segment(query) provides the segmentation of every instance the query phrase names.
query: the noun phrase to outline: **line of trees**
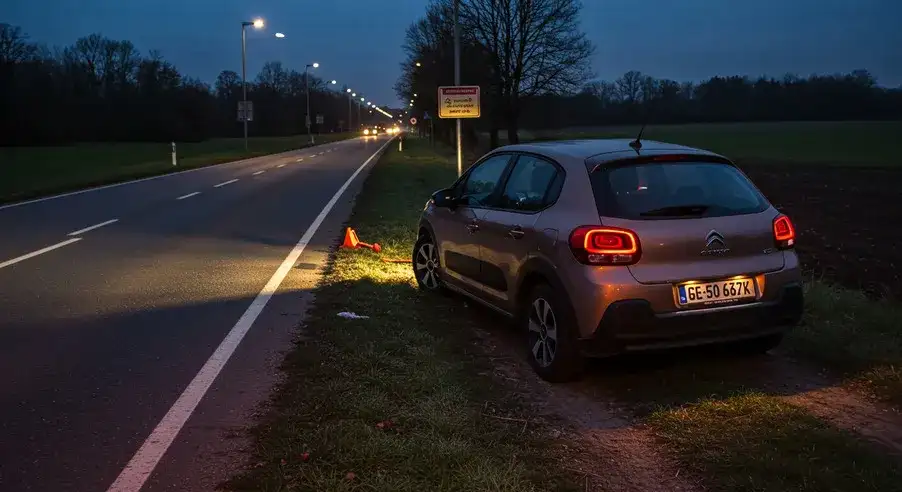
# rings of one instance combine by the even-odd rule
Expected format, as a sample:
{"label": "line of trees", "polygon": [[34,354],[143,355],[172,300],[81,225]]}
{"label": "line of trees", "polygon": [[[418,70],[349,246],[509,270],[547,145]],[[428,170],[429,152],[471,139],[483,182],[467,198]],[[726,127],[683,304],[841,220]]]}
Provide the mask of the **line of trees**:
{"label": "line of trees", "polygon": [[[477,130],[488,131],[491,146],[498,146],[498,131],[506,129],[509,142],[517,142],[519,127],[537,129],[573,126],[641,123],[647,120],[659,123],[808,120],[869,120],[902,119],[902,89],[879,88],[876,79],[864,69],[845,74],[801,76],[786,75],[781,78],[714,77],[699,83],[659,79],[631,70],[615,81],[594,81],[588,64],[594,49],[578,26],[581,3],[577,0],[460,0],[461,74],[462,84],[482,86],[482,119],[465,121],[465,140],[475,144]],[[416,100],[414,110],[434,112],[437,107],[436,86],[453,85],[453,0],[433,0],[424,16],[408,28],[403,47],[407,56],[395,89],[401,98]],[[436,120],[436,133],[450,140],[453,129],[452,120]]]}
{"label": "line of trees", "polygon": [[629,71],[613,82],[601,81],[588,84],[577,94],[547,94],[533,98],[524,103],[522,124],[526,127],[537,129],[590,125],[642,123],[647,120],[657,123],[771,121],[891,120],[902,119],[902,88],[890,89],[879,87],[875,78],[867,70],[856,70],[848,74],[814,75],[804,78],[788,74],[780,79],[765,77],[754,79],[738,76],[714,77],[699,83],[657,79],[636,71]]}
{"label": "line of trees", "polygon": [[[237,118],[237,105],[242,97],[241,75],[231,70],[222,71],[212,87],[200,80],[185,75],[155,51],[142,55],[130,41],[114,40],[95,34],[78,39],[73,45],[52,50],[30,41],[19,27],[0,23],[0,125],[0,146],[47,145],[87,141],[198,141],[213,137],[240,136],[244,132]],[[303,73],[287,69],[279,62],[268,62],[248,87],[248,99],[254,102],[254,121],[250,123],[250,135],[267,136],[305,133],[306,98]],[[330,90],[325,81],[308,73],[312,114],[324,115],[324,125],[313,129],[326,132],[348,127],[348,102],[346,94]],[[355,105],[352,112],[353,122],[357,126],[358,111]],[[366,109],[362,119],[373,118]]]}

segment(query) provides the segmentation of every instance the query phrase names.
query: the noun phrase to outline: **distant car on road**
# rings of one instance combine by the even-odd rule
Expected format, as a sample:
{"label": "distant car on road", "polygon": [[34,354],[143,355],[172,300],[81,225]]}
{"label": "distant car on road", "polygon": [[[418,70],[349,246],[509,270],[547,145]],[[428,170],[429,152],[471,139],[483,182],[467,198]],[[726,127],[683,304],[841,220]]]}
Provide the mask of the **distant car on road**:
{"label": "distant car on road", "polygon": [[423,211],[413,255],[414,274],[421,289],[433,291],[445,288],[465,295],[513,318],[521,329],[531,365],[543,379],[562,382],[580,376],[585,357],[721,342],[737,342],[750,351],[766,351],[779,344],[785,331],[798,323],[803,309],[802,279],[795,244],[795,229],[789,218],[776,210],[746,176],[728,158],[703,150],[660,142],[616,139],[533,143],[500,147],[478,160],[450,187],[434,193]]}
{"label": "distant car on road", "polygon": [[381,125],[366,125],[363,130],[363,134],[366,136],[375,136],[386,133],[385,127]]}

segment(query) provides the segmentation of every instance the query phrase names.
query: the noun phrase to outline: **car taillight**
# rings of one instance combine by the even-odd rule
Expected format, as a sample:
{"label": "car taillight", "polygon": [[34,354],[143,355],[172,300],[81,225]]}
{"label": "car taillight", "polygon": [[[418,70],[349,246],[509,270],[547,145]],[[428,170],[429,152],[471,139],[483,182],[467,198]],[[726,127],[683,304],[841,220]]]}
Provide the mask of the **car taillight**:
{"label": "car taillight", "polygon": [[773,220],[773,228],[774,238],[776,245],[779,249],[786,249],[794,247],[795,243],[795,232],[793,224],[788,217],[784,215],[780,215]]}
{"label": "car taillight", "polygon": [[573,230],[570,235],[569,244],[575,258],[582,263],[592,265],[627,265],[637,263],[641,255],[639,240],[634,232],[625,229],[595,226],[582,226]]}

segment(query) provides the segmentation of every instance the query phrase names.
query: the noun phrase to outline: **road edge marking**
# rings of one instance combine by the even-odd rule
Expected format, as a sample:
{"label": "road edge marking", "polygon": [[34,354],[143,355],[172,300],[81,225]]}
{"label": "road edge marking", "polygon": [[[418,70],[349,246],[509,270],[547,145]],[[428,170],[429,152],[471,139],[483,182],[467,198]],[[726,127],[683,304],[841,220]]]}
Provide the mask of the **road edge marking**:
{"label": "road edge marking", "polygon": [[3,262],[0,262],[0,269],[4,268],[45,253],[65,246],[79,241],[84,238],[74,238],[49,246]]}
{"label": "road edge marking", "polygon": [[87,232],[118,222],[119,220],[118,218],[109,220],[71,232],[66,235],[71,236],[78,236]]}
{"label": "road edge marking", "polygon": [[367,166],[388,147],[391,139],[364,161],[336,192],[313,221],[270,279],[195,376],[133,456],[109,488],[107,492],[138,492],[153,472],[161,459],[192,414],[255,321],[291,270],[329,213],[350,185]]}

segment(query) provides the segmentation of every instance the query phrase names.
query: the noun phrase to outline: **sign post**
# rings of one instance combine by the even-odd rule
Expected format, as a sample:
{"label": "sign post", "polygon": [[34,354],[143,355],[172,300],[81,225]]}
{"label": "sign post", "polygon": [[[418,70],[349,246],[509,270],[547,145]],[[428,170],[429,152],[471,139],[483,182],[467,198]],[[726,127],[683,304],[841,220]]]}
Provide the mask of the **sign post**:
{"label": "sign post", "polygon": [[458,176],[462,175],[462,151],[461,118],[479,118],[481,113],[480,96],[480,86],[443,86],[438,88],[439,114],[439,118],[445,119],[449,118],[453,118],[457,119],[457,158]]}
{"label": "sign post", "polygon": [[172,166],[177,166],[176,144],[173,140],[173,142],[171,142],[171,158]]}

